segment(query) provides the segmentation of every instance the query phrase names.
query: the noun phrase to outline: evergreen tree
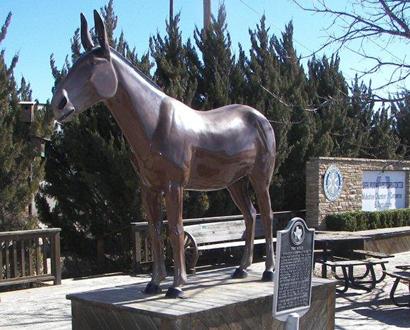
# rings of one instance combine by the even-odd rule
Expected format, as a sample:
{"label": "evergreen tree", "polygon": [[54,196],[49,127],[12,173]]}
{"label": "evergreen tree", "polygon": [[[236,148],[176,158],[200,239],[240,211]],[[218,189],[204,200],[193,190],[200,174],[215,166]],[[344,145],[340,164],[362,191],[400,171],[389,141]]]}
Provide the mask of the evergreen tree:
{"label": "evergreen tree", "polygon": [[[158,33],[150,39],[149,46],[155,65],[154,79],[166,93],[197,109],[207,110],[234,103],[242,103],[255,107],[269,119],[276,133],[277,143],[276,167],[271,188],[273,209],[299,209],[305,206],[305,163],[311,157],[326,156],[384,158],[398,157],[405,152],[410,139],[407,129],[409,102],[397,103],[390,108],[386,105],[376,111],[372,98],[372,89],[356,78],[349,87],[339,67],[339,56],[314,58],[309,61],[305,73],[293,41],[293,24],[289,23],[279,38],[269,32],[264,15],[254,30],[249,31],[251,43],[249,59],[240,44],[237,57],[233,55],[230,36],[227,28],[225,7],[222,5],[207,31],[194,30],[195,48],[189,39],[184,43],[181,36],[179,14],[166,23],[166,34],[162,36]],[[85,244],[94,244],[94,240],[120,228],[141,217],[137,180],[128,161],[129,151],[120,130],[104,105],[98,104],[53,135],[47,169],[47,184],[43,193],[53,197],[58,201],[54,210],[49,210],[43,199],[39,199],[44,220],[63,227],[63,243],[72,237],[82,237]],[[184,217],[226,215],[238,212],[226,191],[211,193],[186,193]],[[111,45],[149,77],[152,66],[149,53],[139,57],[135,49],[130,47],[123,32],[115,36],[118,20],[111,0],[101,10]],[[56,84],[65,75],[72,64],[81,54],[79,30],[76,30],[71,40],[71,57],[67,57],[63,69],[58,69],[52,56],[50,62]],[[29,96],[26,82],[22,82],[20,94]]]}
{"label": "evergreen tree", "polygon": [[[24,123],[20,121],[21,110],[18,101],[23,100],[31,100],[31,91],[30,86],[23,77],[19,89],[12,74],[18,59],[16,55],[9,66],[5,63],[4,50],[0,53],[0,231],[34,228],[37,224],[36,219],[30,217],[27,208],[38,188],[43,175],[43,164],[41,158],[37,156],[31,137],[35,135],[45,134],[47,126],[50,122],[48,108],[36,114],[33,124]],[[11,20],[11,12],[0,30],[0,43],[4,40]]]}
{"label": "evergreen tree", "polygon": [[391,116],[390,105],[384,104],[375,112],[373,116],[372,125],[369,138],[370,144],[373,148],[372,150],[372,158],[385,159],[391,159],[402,158],[404,151],[400,146],[400,140],[396,133],[394,129],[395,123],[394,117]]}
{"label": "evergreen tree", "polygon": [[30,83],[26,82],[25,78],[23,77],[22,77],[19,89],[18,88],[17,94],[20,100],[27,101],[32,101],[32,92],[31,88]]}
{"label": "evergreen tree", "polygon": [[[115,233],[129,226],[129,222],[142,220],[138,178],[135,174],[130,161],[130,151],[120,129],[104,104],[100,103],[76,118],[72,122],[65,124],[52,135],[46,167],[46,183],[42,190],[42,196],[36,200],[43,220],[51,225],[62,228],[62,247],[64,251],[70,250],[89,257],[94,253],[96,241],[102,242],[111,243]],[[113,7],[113,2],[109,1],[101,11],[112,47],[116,49],[144,72],[148,72],[152,65],[147,55],[139,58],[134,49],[130,49],[123,32],[117,40],[114,36],[117,20]],[[50,62],[53,75],[56,83],[66,75],[68,69],[81,54],[78,29],[71,40],[71,63],[67,61],[61,70],[57,68],[52,57]],[[52,197],[56,203],[52,210],[46,203],[46,197]]]}
{"label": "evergreen tree", "polygon": [[359,82],[357,74],[350,89],[350,100],[351,104],[348,108],[348,114],[349,118],[352,118],[349,125],[346,125],[346,130],[351,130],[346,132],[340,144],[342,150],[341,154],[347,157],[356,157],[369,158],[372,147],[369,138],[374,110],[374,104],[371,86],[367,87],[363,82]]}
{"label": "evergreen tree", "polygon": [[[166,94],[179,100],[189,106],[196,103],[195,98],[197,91],[197,84],[198,68],[200,65],[198,56],[189,39],[184,45],[179,27],[180,17],[178,13],[170,22],[166,22],[166,36],[162,38],[159,33],[150,39],[150,47],[152,56],[156,64],[156,70],[154,74],[154,79],[162,88]],[[207,194],[203,192],[185,192],[184,201],[184,216],[185,218],[202,217],[209,206]]]}
{"label": "evergreen tree", "polygon": [[266,17],[262,16],[260,23],[255,30],[249,30],[250,38],[251,42],[250,57],[247,64],[247,78],[252,92],[249,93],[248,102],[254,106],[266,116],[274,120],[282,122],[282,117],[277,117],[281,111],[279,102],[266,92],[263,87],[272,92],[278,93],[280,84],[280,66],[273,44],[273,40],[269,35],[269,29],[265,25]]}
{"label": "evergreen tree", "polygon": [[410,159],[410,93],[408,92],[401,95],[405,98],[403,100],[392,104],[392,114],[395,121],[395,132],[400,140],[400,144],[397,149],[399,153],[404,155],[405,159]]}
{"label": "evergreen tree", "polygon": [[194,35],[198,49],[202,52],[202,65],[199,69],[198,92],[201,96],[203,103],[202,108],[208,110],[230,104],[230,94],[231,88],[230,84],[231,76],[233,72],[235,64],[235,58],[231,52],[231,40],[230,35],[227,31],[226,15],[225,6],[222,4],[219,8],[217,18],[212,17],[212,21],[208,29],[202,30],[196,29]]}
{"label": "evergreen tree", "polygon": [[[200,31],[197,27],[194,36],[197,46],[202,56],[202,64],[199,66],[197,99],[201,102],[197,105],[205,110],[208,110],[230,104],[232,96],[234,95],[231,83],[233,74],[235,73],[235,58],[232,54],[231,49],[231,40],[227,28],[225,6],[222,4],[219,8],[217,18],[212,17],[212,21],[208,29]],[[209,204],[209,208],[206,215],[211,216],[237,214],[238,210],[226,190],[219,191],[208,193]]]}
{"label": "evergreen tree", "polygon": [[277,155],[276,160],[275,173],[271,189],[272,202],[275,209],[279,206],[283,204],[283,178],[278,172],[288,154],[287,138],[287,134],[289,127],[289,111],[273,95],[280,94],[281,81],[280,64],[274,46],[274,38],[269,35],[270,30],[266,25],[266,17],[263,15],[255,30],[249,29],[249,33],[251,42],[250,57],[246,61],[245,72],[247,89],[244,90],[247,97],[245,102],[258,110],[270,120],[275,132],[277,147]]}
{"label": "evergreen tree", "polygon": [[[293,41],[293,23],[289,22],[282,33],[280,40],[273,36],[272,41],[278,57],[280,72],[280,77],[279,94],[281,98],[287,105],[281,112],[282,116],[283,144],[283,151],[286,158],[278,169],[279,176],[283,178],[281,184],[283,202],[281,206],[286,209],[300,209],[304,204],[305,198],[304,189],[299,189],[305,186],[305,163],[308,157],[308,147],[311,142],[314,128],[311,113],[306,110],[309,100],[306,90],[307,81],[306,76],[296,52]],[[297,195],[294,191],[298,191]]]}
{"label": "evergreen tree", "polygon": [[186,44],[183,43],[181,33],[179,29],[180,16],[178,13],[170,22],[166,22],[166,30],[167,34],[163,39],[158,32],[156,36],[150,38],[150,44],[151,54],[155,61],[156,67],[154,78],[166,94],[177,99],[190,106],[196,93],[199,62],[198,56],[189,39]]}
{"label": "evergreen tree", "polygon": [[347,92],[348,94],[347,84],[342,74],[339,69],[340,58],[334,55],[330,60],[325,56],[321,59],[314,58],[308,63],[309,71],[309,87],[310,95],[312,95],[311,102],[317,109],[315,117],[316,129],[315,135],[311,145],[311,154],[314,156],[341,156],[337,151],[338,147],[338,137],[343,136],[347,117]]}

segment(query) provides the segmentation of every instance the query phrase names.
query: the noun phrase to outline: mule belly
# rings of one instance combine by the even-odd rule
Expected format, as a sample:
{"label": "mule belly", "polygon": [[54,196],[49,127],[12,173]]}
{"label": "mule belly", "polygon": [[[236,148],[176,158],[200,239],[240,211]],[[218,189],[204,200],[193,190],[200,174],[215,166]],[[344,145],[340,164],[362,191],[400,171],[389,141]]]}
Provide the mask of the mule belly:
{"label": "mule belly", "polygon": [[255,156],[253,152],[248,153],[242,153],[234,157],[231,156],[219,155],[219,157],[195,157],[191,164],[190,176],[185,189],[190,190],[208,191],[224,189],[240,179],[248,175],[253,168],[255,160]]}

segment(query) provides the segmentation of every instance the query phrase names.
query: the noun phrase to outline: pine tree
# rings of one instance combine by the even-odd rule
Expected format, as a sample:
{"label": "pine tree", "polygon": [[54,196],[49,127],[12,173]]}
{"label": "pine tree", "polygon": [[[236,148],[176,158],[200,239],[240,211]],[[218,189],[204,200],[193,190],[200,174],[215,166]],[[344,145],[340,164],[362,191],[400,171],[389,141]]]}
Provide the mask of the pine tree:
{"label": "pine tree", "polygon": [[400,144],[397,149],[399,153],[404,155],[405,159],[410,159],[410,92],[406,92],[399,95],[405,98],[403,100],[392,104],[392,114],[395,121],[395,132],[400,140]]}
{"label": "pine tree", "polygon": [[30,83],[26,82],[25,78],[23,76],[20,83],[20,86],[17,92],[17,94],[20,100],[27,101],[32,101],[32,92],[31,88]]}
{"label": "pine tree", "polygon": [[391,159],[402,158],[404,150],[403,151],[400,145],[400,138],[396,134],[394,127],[395,125],[395,121],[394,117],[390,115],[391,112],[390,105],[386,104],[382,104],[382,106],[374,113],[372,123],[372,127],[370,133],[370,145],[373,146],[372,153],[372,158],[385,159]]}
{"label": "pine tree", "polygon": [[337,139],[339,135],[344,133],[347,111],[347,84],[339,69],[340,58],[334,55],[330,60],[325,56],[321,59],[314,58],[308,63],[309,71],[309,91],[311,96],[311,103],[318,109],[315,113],[316,132],[311,147],[311,154],[314,156],[339,156],[340,154],[335,151],[338,147]]}
{"label": "pine tree", "polygon": [[151,54],[155,61],[156,67],[154,78],[166,94],[177,99],[190,106],[195,95],[198,83],[197,82],[199,59],[194,48],[193,48],[189,39],[186,44],[183,43],[181,33],[179,29],[180,16],[178,13],[170,22],[166,22],[166,30],[167,34],[163,39],[158,32],[156,36],[150,38],[150,44]]}
{"label": "pine tree", "polygon": [[[142,220],[142,216],[139,189],[139,182],[130,162],[130,151],[120,129],[104,104],[99,103],[54,133],[51,140],[46,167],[46,181],[41,196],[37,200],[43,222],[62,228],[62,247],[64,251],[73,251],[84,256],[94,255],[96,241],[103,242],[106,236],[106,243],[111,244],[115,233],[129,226],[129,222]],[[116,49],[142,70],[148,73],[152,65],[147,55],[139,57],[134,49],[130,49],[123,32],[117,40],[114,36],[118,19],[113,8],[113,2],[109,1],[101,11],[112,47]],[[61,70],[57,68],[52,57],[50,61],[52,72],[56,83],[67,74],[67,70],[81,54],[78,35],[78,29],[71,40],[71,62],[67,61]],[[52,210],[46,202],[46,197],[52,197],[56,203]]]}
{"label": "pine tree", "polygon": [[290,119],[291,109],[281,104],[278,98],[272,95],[281,95],[282,91],[283,80],[281,74],[281,64],[275,48],[277,39],[273,36],[269,36],[270,28],[266,27],[266,17],[263,15],[255,30],[249,30],[251,44],[250,57],[247,64],[246,74],[249,87],[247,103],[251,105],[260,111],[270,120],[275,132],[277,147],[277,153],[275,171],[271,188],[272,203],[273,208],[277,209],[283,205],[284,200],[282,166],[288,155],[290,150],[288,144],[288,132],[290,128]]}
{"label": "pine tree", "polygon": [[203,100],[203,108],[208,110],[226,105],[230,103],[230,80],[234,67],[235,59],[231,52],[231,40],[230,35],[227,31],[226,15],[225,6],[222,4],[219,8],[217,18],[212,18],[212,22],[207,30],[200,31],[197,27],[194,36],[198,48],[201,52],[203,65],[199,69],[198,92]]}
{"label": "pine tree", "polygon": [[357,74],[350,88],[350,104],[348,108],[348,117],[351,118],[350,123],[346,127],[346,133],[340,143],[341,149],[341,154],[346,157],[356,157],[369,158],[372,147],[369,139],[372,122],[372,119],[374,111],[374,104],[371,86],[366,86],[363,81],[359,83],[359,80]]}
{"label": "pine tree", "polygon": [[[166,23],[166,36],[162,37],[159,33],[150,39],[150,44],[151,54],[156,64],[156,70],[154,74],[154,79],[162,88],[166,94],[179,100],[191,107],[192,103],[196,104],[198,69],[200,65],[198,56],[189,39],[186,43],[183,43],[181,33],[179,29],[180,14],[178,14]],[[186,218],[200,217],[204,215],[209,206],[207,194],[203,192],[185,192],[184,201],[184,211],[183,216]]]}
{"label": "pine tree", "polygon": [[[231,40],[227,28],[225,6],[222,4],[219,8],[217,18],[212,17],[212,22],[207,30],[200,30],[196,28],[194,35],[197,46],[202,56],[202,65],[199,66],[198,77],[198,86],[197,99],[200,103],[197,105],[204,110],[208,110],[230,104],[234,94],[232,86],[232,76],[236,73],[235,68],[235,58],[232,54],[231,49]],[[237,209],[226,190],[219,191],[208,193],[209,207],[206,216],[217,216],[238,213]]]}
{"label": "pine tree", "polygon": [[305,179],[305,162],[309,156],[308,147],[312,139],[314,126],[312,122],[312,117],[310,112],[306,110],[309,103],[307,91],[307,81],[306,76],[296,52],[293,41],[293,25],[291,21],[290,23],[286,25],[280,40],[273,35],[272,40],[273,46],[278,58],[280,74],[280,81],[277,92],[281,102],[286,104],[286,106],[281,105],[281,109],[280,114],[283,118],[281,120],[277,114],[276,121],[283,121],[278,125],[278,129],[282,129],[282,134],[283,144],[281,152],[284,154],[281,166],[278,169],[278,177],[283,179],[279,183],[281,184],[282,208],[289,209],[298,209],[303,207],[305,199],[304,191]]}
{"label": "pine tree", "polygon": [[[17,104],[19,100],[31,100],[31,91],[30,86],[23,77],[20,87],[16,85],[13,72],[19,58],[15,56],[9,66],[5,63],[4,50],[0,54],[0,231],[34,228],[37,224],[36,219],[30,217],[27,208],[38,188],[43,175],[43,163],[41,158],[37,156],[31,137],[37,135],[44,134],[50,121],[49,113],[47,109],[37,114],[33,124],[28,124],[20,121],[20,108]],[[0,43],[4,40],[11,20],[11,12],[0,30]]]}

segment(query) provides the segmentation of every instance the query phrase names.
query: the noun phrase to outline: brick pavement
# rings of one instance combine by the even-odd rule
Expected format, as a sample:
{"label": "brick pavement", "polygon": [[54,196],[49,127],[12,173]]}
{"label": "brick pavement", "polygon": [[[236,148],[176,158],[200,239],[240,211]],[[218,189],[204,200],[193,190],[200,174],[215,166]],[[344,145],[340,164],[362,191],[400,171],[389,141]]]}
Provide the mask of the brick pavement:
{"label": "brick pavement", "polygon": [[[140,282],[149,280],[147,276],[139,276],[117,275],[83,279],[64,279],[61,286],[47,286],[31,289],[0,293],[0,328],[9,330],[20,329],[71,329],[71,314],[70,301],[65,299],[66,294]],[[336,329],[410,329],[410,309],[397,307],[391,304],[388,297],[393,280],[387,276],[385,281],[377,285],[376,289],[369,293],[363,291],[350,289],[344,294],[337,294],[336,305]],[[410,264],[410,252],[397,254],[395,258],[390,260],[387,268],[391,270],[398,264]],[[402,284],[399,291],[404,294],[409,289]]]}

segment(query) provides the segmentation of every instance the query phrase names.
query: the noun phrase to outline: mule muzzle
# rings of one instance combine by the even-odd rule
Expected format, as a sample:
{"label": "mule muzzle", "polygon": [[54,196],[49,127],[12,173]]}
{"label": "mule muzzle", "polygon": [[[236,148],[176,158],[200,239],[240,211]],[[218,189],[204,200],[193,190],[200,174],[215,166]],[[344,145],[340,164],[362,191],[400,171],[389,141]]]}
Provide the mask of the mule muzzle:
{"label": "mule muzzle", "polygon": [[75,112],[75,108],[69,99],[66,90],[63,89],[61,93],[55,94],[52,101],[52,105],[54,113],[54,115],[57,121],[62,123],[70,120]]}

